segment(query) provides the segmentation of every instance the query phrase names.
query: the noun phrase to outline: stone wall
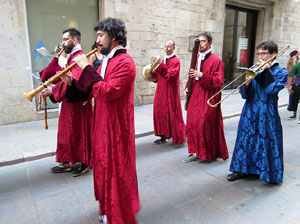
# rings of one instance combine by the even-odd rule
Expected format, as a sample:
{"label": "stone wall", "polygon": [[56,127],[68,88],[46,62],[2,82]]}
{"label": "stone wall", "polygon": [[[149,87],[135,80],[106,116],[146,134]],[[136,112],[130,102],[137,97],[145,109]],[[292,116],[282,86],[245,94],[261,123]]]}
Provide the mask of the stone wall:
{"label": "stone wall", "polygon": [[1,79],[0,84],[0,124],[7,124],[20,122],[38,119],[38,115],[35,110],[33,103],[26,99],[23,93],[26,91],[31,90],[33,86],[32,79],[27,71],[26,67],[30,67],[30,60],[26,17],[25,4],[25,0],[0,0],[0,15],[1,19],[0,32],[0,48],[1,52],[0,59],[0,75]]}
{"label": "stone wall", "polygon": [[153,1],[145,0],[140,1],[136,0],[119,1],[121,0],[111,0],[104,3],[104,18],[109,16],[120,18],[126,23],[128,34],[128,49],[133,58],[136,63],[137,69],[137,74],[135,92],[135,104],[138,105],[153,103],[156,86],[156,84],[144,81],[142,77],[142,71],[143,67],[151,62],[151,57],[158,56],[163,54],[163,48],[166,40],[170,39],[174,39],[176,43],[176,50],[175,52],[181,61],[181,94],[187,79],[187,74],[191,58],[191,52],[189,49],[189,37],[194,36],[201,31],[208,31],[212,33],[213,37],[213,52],[220,56],[222,55],[222,48],[225,10],[224,12],[225,1],[209,0],[204,1],[192,0],[183,0],[175,1],[169,0],[165,1],[151,0]]}
{"label": "stone wall", "polygon": [[[202,31],[210,31],[213,36],[213,52],[222,57],[223,35],[225,15],[225,4],[227,3],[256,10],[259,10],[256,43],[270,39],[275,40],[281,48],[290,42],[291,50],[300,48],[299,40],[300,36],[300,17],[299,13],[300,7],[300,0],[253,0],[249,1],[241,0],[168,0],[164,1],[152,0],[99,0],[100,10],[100,18],[104,18],[109,16],[123,19],[126,24],[128,32],[128,51],[136,62],[137,70],[137,75],[135,89],[135,104],[139,105],[153,103],[156,85],[142,80],[142,70],[144,66],[150,63],[152,57],[162,55],[165,41],[169,39],[174,39],[176,43],[176,53],[181,61],[181,92],[182,94],[187,78],[187,74],[192,53],[189,49],[189,38]],[[33,90],[32,79],[25,68],[31,66],[30,59],[25,0],[0,0],[0,16],[1,20],[0,31],[0,75],[1,79],[0,86],[0,125],[42,119],[42,115],[35,111],[35,105],[24,97],[23,92]],[[278,60],[283,66],[287,60],[288,52]],[[52,115],[57,116],[57,112]]]}

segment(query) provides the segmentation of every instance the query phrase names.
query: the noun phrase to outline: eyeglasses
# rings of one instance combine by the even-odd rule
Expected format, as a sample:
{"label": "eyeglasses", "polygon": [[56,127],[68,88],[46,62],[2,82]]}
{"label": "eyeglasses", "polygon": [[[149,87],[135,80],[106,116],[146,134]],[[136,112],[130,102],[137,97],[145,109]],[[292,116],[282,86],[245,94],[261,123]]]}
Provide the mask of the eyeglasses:
{"label": "eyeglasses", "polygon": [[263,52],[259,52],[261,53],[256,53],[257,56],[264,56],[268,54],[269,54],[271,53]]}
{"label": "eyeglasses", "polygon": [[72,38],[63,38],[62,41],[65,42],[66,42]]}

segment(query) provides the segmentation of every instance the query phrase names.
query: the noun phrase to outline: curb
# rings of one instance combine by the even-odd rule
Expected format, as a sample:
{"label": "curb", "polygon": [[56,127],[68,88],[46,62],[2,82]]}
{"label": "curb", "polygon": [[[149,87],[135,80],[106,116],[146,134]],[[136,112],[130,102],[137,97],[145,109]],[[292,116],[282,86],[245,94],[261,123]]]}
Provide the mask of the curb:
{"label": "curb", "polygon": [[[0,167],[9,166],[9,165],[13,165],[25,162],[32,161],[48,157],[55,156],[56,154],[56,152],[48,152],[46,153],[45,153],[33,156],[25,157],[17,159],[6,161],[0,162]],[[154,131],[150,131],[148,132],[137,134],[135,134],[135,139],[140,138],[155,134],[154,133]],[[238,113],[230,115],[224,116],[223,115],[223,120],[229,119],[235,117],[237,117],[241,115],[241,113]],[[289,104],[281,104],[283,105],[279,105],[278,108],[286,107]]]}

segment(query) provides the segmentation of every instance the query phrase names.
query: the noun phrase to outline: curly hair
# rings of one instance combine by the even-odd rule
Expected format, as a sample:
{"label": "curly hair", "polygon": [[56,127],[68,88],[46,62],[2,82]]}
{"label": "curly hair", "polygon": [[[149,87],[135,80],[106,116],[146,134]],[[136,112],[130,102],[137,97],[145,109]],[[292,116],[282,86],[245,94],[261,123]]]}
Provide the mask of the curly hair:
{"label": "curly hair", "polygon": [[97,31],[103,31],[107,32],[110,39],[116,38],[115,39],[118,43],[124,47],[126,47],[127,41],[127,36],[126,38],[127,33],[125,25],[123,21],[119,19],[109,17],[98,23],[94,26],[94,30]]}

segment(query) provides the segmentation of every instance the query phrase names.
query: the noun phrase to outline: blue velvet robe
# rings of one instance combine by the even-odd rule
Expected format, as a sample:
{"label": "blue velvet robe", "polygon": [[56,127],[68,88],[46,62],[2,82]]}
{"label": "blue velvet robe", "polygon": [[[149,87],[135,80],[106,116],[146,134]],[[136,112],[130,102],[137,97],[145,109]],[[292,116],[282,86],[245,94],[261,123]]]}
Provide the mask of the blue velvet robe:
{"label": "blue velvet robe", "polygon": [[230,171],[234,172],[238,172],[246,174],[255,174],[259,175],[260,179],[272,183],[282,183],[284,166],[283,161],[283,143],[282,128],[278,110],[278,92],[283,89],[286,83],[288,73],[285,68],[281,67],[277,63],[265,71],[272,75],[274,77],[275,81],[263,88],[254,78],[247,88],[245,85],[240,88],[240,94],[246,101],[244,105],[239,123],[236,141],[231,163]]}

